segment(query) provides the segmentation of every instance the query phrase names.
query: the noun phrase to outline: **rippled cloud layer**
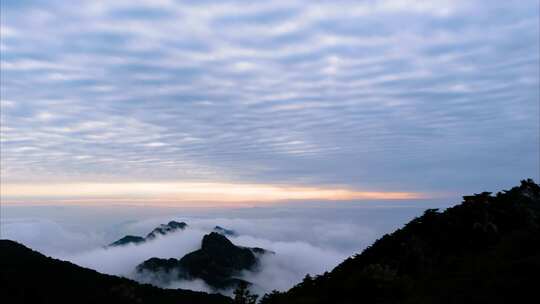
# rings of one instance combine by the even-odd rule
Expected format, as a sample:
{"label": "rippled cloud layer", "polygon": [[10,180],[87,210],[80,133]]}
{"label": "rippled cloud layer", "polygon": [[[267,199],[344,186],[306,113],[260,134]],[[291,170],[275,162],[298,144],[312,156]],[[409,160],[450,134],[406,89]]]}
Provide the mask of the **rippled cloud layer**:
{"label": "rippled cloud layer", "polygon": [[525,177],[538,178],[538,158],[539,34],[537,1],[275,1],[255,2],[233,1],[159,1],[2,1],[1,18],[1,166],[3,183],[86,181],[198,181],[304,185],[338,184],[370,190],[437,192],[499,188]]}

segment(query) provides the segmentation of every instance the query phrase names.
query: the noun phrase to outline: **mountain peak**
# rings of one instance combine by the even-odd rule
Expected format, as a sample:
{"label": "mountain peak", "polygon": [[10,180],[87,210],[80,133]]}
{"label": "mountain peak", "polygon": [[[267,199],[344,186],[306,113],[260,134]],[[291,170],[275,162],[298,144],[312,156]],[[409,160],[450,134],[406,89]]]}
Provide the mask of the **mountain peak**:
{"label": "mountain peak", "polygon": [[127,235],[122,238],[114,242],[107,246],[120,246],[130,244],[138,244],[144,242],[145,240],[143,237],[131,235]]}
{"label": "mountain peak", "polygon": [[165,235],[171,232],[173,232],[177,230],[184,230],[187,226],[188,225],[184,222],[171,221],[166,224],[162,224],[150,232],[146,237],[148,239],[153,239],[159,235]]}
{"label": "mountain peak", "polygon": [[228,236],[236,236],[236,232],[233,230],[227,229],[220,226],[216,226],[213,228],[213,232],[216,232],[223,235]]}
{"label": "mountain peak", "polygon": [[256,270],[260,255],[266,253],[266,250],[259,248],[252,248],[237,246],[223,235],[216,232],[212,232],[203,236],[200,249],[187,254],[179,260],[175,259],[168,259],[152,258],[137,266],[136,270],[139,272],[148,271],[152,272],[163,271],[166,273],[176,273],[180,279],[201,279],[213,288],[220,289],[233,288],[240,283],[244,283],[249,284],[249,282],[233,277],[244,270]]}
{"label": "mountain peak", "polygon": [[219,233],[215,232],[211,232],[203,237],[201,247],[202,250],[221,250],[227,248],[235,248],[236,246],[228,239],[223,235]]}
{"label": "mountain peak", "polygon": [[178,230],[184,230],[188,225],[184,222],[178,222],[173,220],[165,224],[161,224],[155,228],[145,237],[130,235],[125,236],[122,238],[108,245],[108,247],[122,246],[129,244],[139,244],[155,238],[159,235],[165,235],[169,233],[174,232]]}
{"label": "mountain peak", "polygon": [[167,224],[168,227],[175,229],[185,229],[187,226],[188,225],[184,222],[179,222],[172,220],[174,221],[169,221]]}

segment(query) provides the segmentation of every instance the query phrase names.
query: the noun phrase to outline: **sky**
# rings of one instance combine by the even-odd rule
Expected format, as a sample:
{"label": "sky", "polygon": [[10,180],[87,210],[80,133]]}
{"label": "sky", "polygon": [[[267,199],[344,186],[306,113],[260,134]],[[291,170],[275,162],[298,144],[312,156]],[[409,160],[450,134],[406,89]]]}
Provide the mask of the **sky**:
{"label": "sky", "polygon": [[2,202],[142,202],[160,204],[300,200],[359,200],[439,198],[509,188],[525,178],[540,179],[539,104],[539,4],[537,0],[433,1],[169,1],[24,1],[1,1],[0,37],[1,181]]}

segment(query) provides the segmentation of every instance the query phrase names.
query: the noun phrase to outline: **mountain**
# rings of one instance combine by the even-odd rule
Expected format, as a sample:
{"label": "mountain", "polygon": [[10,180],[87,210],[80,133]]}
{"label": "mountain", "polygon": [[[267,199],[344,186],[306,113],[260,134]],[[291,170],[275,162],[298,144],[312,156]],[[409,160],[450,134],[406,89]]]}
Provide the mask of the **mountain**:
{"label": "mountain", "polygon": [[226,236],[235,236],[238,234],[233,230],[227,229],[220,226],[215,226],[212,231]]}
{"label": "mountain", "polygon": [[221,295],[183,290],[162,289],[146,284],[141,284],[128,279],[99,273],[93,270],[83,268],[71,263],[47,257],[20,244],[9,240],[0,240],[0,274],[1,298],[3,303],[113,303],[117,304],[130,303],[165,303],[232,304],[232,299]]}
{"label": "mountain", "polygon": [[146,240],[145,238],[138,236],[128,235],[108,245],[110,247],[127,245],[128,244],[137,244],[145,242]]}
{"label": "mountain", "polygon": [[429,209],[421,216],[411,221],[402,228],[381,238],[361,253],[346,260],[330,272],[314,277],[307,275],[303,281],[286,292],[274,292],[263,297],[261,304],[268,304],[377,303],[526,303],[537,297],[540,268],[540,187],[531,180],[525,180],[520,186],[493,195],[487,192],[465,197],[461,204],[440,212],[435,209]]}
{"label": "mountain", "polygon": [[170,221],[170,222],[166,224],[162,224],[158,227],[157,227],[146,236],[146,239],[149,240],[153,239],[159,235],[165,235],[169,233],[174,232],[178,230],[184,230],[187,226],[186,222],[182,222]]}
{"label": "mountain", "polygon": [[200,249],[187,254],[180,259],[168,259],[152,258],[143,262],[135,269],[140,273],[146,272],[155,273],[163,272],[167,274],[171,274],[179,279],[201,279],[210,286],[217,289],[235,288],[240,282],[250,283],[233,277],[244,270],[256,270],[258,263],[258,256],[268,252],[261,248],[254,248],[240,247],[235,245],[223,235],[215,232],[213,232],[204,236],[201,245]]}
{"label": "mountain", "polygon": [[154,229],[145,237],[129,235],[125,236],[118,240],[112,243],[107,246],[108,247],[122,246],[130,244],[138,244],[143,243],[149,240],[155,239],[159,235],[165,235],[180,230],[184,230],[188,225],[184,222],[171,221],[166,224],[162,224]]}

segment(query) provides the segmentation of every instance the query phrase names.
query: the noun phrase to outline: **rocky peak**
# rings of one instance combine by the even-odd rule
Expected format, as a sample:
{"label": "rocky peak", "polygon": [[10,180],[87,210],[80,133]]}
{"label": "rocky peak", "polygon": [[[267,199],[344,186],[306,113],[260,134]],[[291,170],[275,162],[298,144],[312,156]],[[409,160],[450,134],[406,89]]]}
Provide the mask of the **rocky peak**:
{"label": "rocky peak", "polygon": [[215,232],[211,232],[211,233],[203,236],[202,242],[201,249],[206,251],[210,251],[233,250],[237,248],[234,244],[223,235],[219,233]]}
{"label": "rocky peak", "polygon": [[109,246],[120,246],[130,244],[138,244],[144,242],[145,240],[144,238],[139,236],[128,235],[110,244]]}
{"label": "rocky peak", "polygon": [[216,232],[223,235],[228,236],[236,236],[236,232],[233,230],[227,229],[220,226],[216,226],[213,228],[213,232]]}
{"label": "rocky peak", "polygon": [[183,222],[170,221],[170,222],[166,224],[162,224],[150,232],[146,237],[148,239],[152,239],[158,236],[159,235],[165,235],[171,232],[178,230],[182,230],[186,228],[187,224]]}
{"label": "rocky peak", "polygon": [[163,235],[180,230],[184,230],[188,225],[184,222],[170,221],[166,224],[162,224],[155,228],[145,237],[138,236],[128,235],[108,245],[110,247],[127,245],[128,244],[138,244],[143,243],[146,241],[151,240],[155,238],[159,235]]}

